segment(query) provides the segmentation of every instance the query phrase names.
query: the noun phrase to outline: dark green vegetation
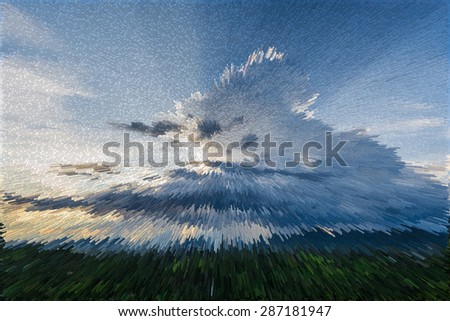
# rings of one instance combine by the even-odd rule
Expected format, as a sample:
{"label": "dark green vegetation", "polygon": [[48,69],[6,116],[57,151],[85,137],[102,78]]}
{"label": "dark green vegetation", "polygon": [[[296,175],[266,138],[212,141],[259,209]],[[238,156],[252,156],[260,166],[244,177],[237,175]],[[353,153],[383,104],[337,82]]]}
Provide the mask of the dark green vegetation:
{"label": "dark green vegetation", "polygon": [[149,253],[143,256],[120,254],[98,258],[64,250],[54,251],[43,251],[31,246],[13,249],[0,249],[0,299],[5,300],[212,300],[241,300],[246,299],[279,300],[443,300],[449,300],[448,252],[445,256],[435,256],[422,260],[400,253],[388,255],[379,251],[369,256],[353,253],[343,254],[314,254],[302,251],[291,253],[276,253],[264,254],[248,250],[215,253],[196,250],[184,256],[176,256],[167,252],[163,254]]}

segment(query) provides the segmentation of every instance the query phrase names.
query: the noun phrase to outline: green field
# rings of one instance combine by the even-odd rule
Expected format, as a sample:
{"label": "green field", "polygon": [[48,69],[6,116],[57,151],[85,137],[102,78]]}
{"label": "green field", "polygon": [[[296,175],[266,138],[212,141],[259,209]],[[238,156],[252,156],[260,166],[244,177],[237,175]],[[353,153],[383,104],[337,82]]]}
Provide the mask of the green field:
{"label": "green field", "polygon": [[0,299],[5,300],[446,300],[450,299],[449,284],[449,255],[447,247],[445,255],[437,255],[424,259],[417,259],[401,252],[388,254],[378,251],[363,255],[354,253],[342,254],[314,254],[300,250],[289,253],[262,253],[250,250],[233,250],[214,252],[195,250],[182,256],[169,253],[148,253],[141,256],[121,253],[100,258],[63,250],[44,251],[32,246],[12,249],[0,248]]}

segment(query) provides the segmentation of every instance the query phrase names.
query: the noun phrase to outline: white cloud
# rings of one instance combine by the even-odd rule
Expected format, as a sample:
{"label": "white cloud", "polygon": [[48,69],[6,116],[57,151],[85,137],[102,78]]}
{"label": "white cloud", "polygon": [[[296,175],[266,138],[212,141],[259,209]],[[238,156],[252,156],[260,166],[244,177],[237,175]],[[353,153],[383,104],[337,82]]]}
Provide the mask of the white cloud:
{"label": "white cloud", "polygon": [[55,63],[51,63],[42,61],[31,61],[15,56],[13,57],[5,57],[2,65],[3,77],[8,81],[4,84],[7,90],[15,90],[23,92],[31,92],[54,96],[72,96],[74,95],[89,96],[89,92],[81,88],[82,87],[74,75],[67,71],[62,66]]}
{"label": "white cloud", "polygon": [[417,118],[413,119],[401,120],[387,122],[380,124],[375,125],[368,129],[368,131],[387,133],[407,132],[421,130],[429,128],[437,128],[445,126],[446,122],[444,118],[438,117],[432,117],[428,118]]}
{"label": "white cloud", "polygon": [[54,32],[43,24],[9,4],[3,3],[1,6],[3,17],[2,25],[3,29],[2,33],[3,41],[12,40],[24,44],[36,47],[44,48],[56,51],[62,48],[61,43]]}
{"label": "white cloud", "polygon": [[[73,122],[74,114],[66,107],[67,97],[76,96],[88,97],[92,96],[79,79],[81,70],[71,64],[54,61],[49,61],[38,56],[22,56],[19,51],[13,54],[4,56],[1,65],[2,69],[1,114],[3,135],[2,136],[2,165],[21,164],[31,168],[46,168],[49,164],[62,161],[66,158],[82,158],[87,152],[87,144],[80,136],[81,128]],[[53,40],[56,36],[54,32],[10,5],[3,5],[5,20],[3,31],[7,38],[15,40],[15,46],[19,48],[24,45],[39,48],[54,49],[59,40]],[[57,54],[62,57],[65,51],[58,51]]]}
{"label": "white cloud", "polygon": [[313,118],[313,113],[314,115],[315,110],[309,111],[308,108],[315,103],[315,102],[319,96],[318,92],[317,94],[316,92],[311,98],[304,102],[299,103],[297,104],[292,107],[292,111],[295,113],[304,113],[307,115],[306,118]]}
{"label": "white cloud", "polygon": [[427,103],[399,103],[394,105],[401,107],[402,109],[414,111],[430,110],[433,109],[433,106]]}

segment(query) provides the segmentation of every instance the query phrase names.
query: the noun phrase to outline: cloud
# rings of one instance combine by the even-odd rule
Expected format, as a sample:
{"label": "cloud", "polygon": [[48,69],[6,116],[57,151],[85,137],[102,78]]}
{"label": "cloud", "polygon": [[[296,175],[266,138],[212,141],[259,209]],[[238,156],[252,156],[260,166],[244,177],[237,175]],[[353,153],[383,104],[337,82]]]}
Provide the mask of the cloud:
{"label": "cloud", "polygon": [[35,93],[47,96],[72,96],[77,95],[86,97],[91,95],[88,91],[84,89],[77,79],[75,75],[66,69],[64,65],[57,63],[52,63],[47,61],[26,59],[18,56],[6,56],[3,61],[3,77],[8,80],[4,86],[8,90],[20,91],[22,93]]}
{"label": "cloud", "polygon": [[65,106],[68,97],[92,97],[91,93],[80,80],[80,70],[75,66],[65,62],[62,43],[51,29],[10,5],[6,4],[1,6],[4,11],[3,35],[6,41],[10,41],[14,48],[32,47],[41,50],[60,50],[56,53],[58,59],[47,60],[43,54],[33,55],[28,54],[22,55],[20,49],[2,57],[2,126],[4,130],[2,146],[3,165],[20,164],[32,167],[43,167],[60,156],[82,155],[83,149],[76,146],[82,140],[80,127],[72,122],[76,116]]}
{"label": "cloud", "polygon": [[433,109],[433,106],[427,103],[401,103],[397,104],[394,105],[399,106],[399,107],[406,110],[417,111],[429,110]]}
{"label": "cloud", "polygon": [[317,99],[319,96],[318,92],[311,97],[311,98],[304,102],[297,104],[294,105],[292,109],[293,112],[296,113],[304,113],[306,117],[304,118],[309,119],[313,118],[315,110],[308,110],[309,107],[314,104]]}
{"label": "cloud", "polygon": [[[333,142],[347,141],[341,155],[349,166],[323,166],[312,169],[301,165],[294,168],[284,168],[285,155],[273,155],[274,168],[261,164],[254,169],[237,166],[242,159],[237,154],[229,161],[236,166],[230,168],[223,164],[217,169],[193,162],[182,168],[171,165],[159,168],[149,167],[122,167],[113,173],[91,170],[89,175],[75,166],[63,167],[69,171],[64,175],[47,172],[43,175],[25,175],[8,170],[9,182],[5,189],[10,206],[5,237],[7,242],[35,242],[60,247],[65,243],[75,242],[77,250],[83,251],[87,242],[94,248],[100,243],[113,250],[145,251],[151,248],[172,249],[181,244],[217,249],[223,244],[248,246],[290,239],[300,247],[311,233],[325,233],[327,237],[360,234],[404,232],[416,229],[433,233],[445,233],[447,229],[448,194],[446,186],[431,179],[429,174],[419,174],[401,160],[394,149],[378,143],[375,138],[360,131],[333,132]],[[153,130],[163,134],[173,129],[172,123],[178,124],[182,135],[198,134],[200,145],[215,141],[226,147],[230,142],[250,139],[259,143],[267,132],[275,142],[293,142],[292,149],[299,151],[306,141],[325,143],[325,133],[333,129],[319,119],[306,119],[303,114],[292,114],[292,106],[299,101],[312,102],[310,96],[298,87],[306,77],[302,73],[294,78],[289,66],[266,58],[264,52],[260,51],[251,55],[248,61],[255,61],[238,69],[226,69],[219,85],[201,96],[195,95],[180,102],[175,113],[162,114],[160,123],[148,125],[141,121],[120,127],[145,132]],[[396,126],[402,129],[441,125],[442,118],[414,119],[396,121]],[[28,185],[31,178],[45,186],[37,197],[28,190],[28,200],[16,188],[19,184]],[[59,148],[37,150],[38,156],[46,152],[52,157],[64,157],[66,153]],[[88,142],[82,142],[85,149]]]}
{"label": "cloud", "polygon": [[437,128],[445,126],[446,122],[444,118],[438,117],[431,117],[427,118],[417,118],[404,120],[400,120],[388,122],[381,124],[375,125],[367,130],[376,132],[381,131],[384,133],[406,133],[411,131],[415,131],[422,130],[429,128]]}
{"label": "cloud", "polygon": [[48,49],[55,51],[61,50],[62,46],[55,32],[40,22],[9,4],[3,3],[2,2],[1,7],[3,15],[3,41],[13,41],[24,45]]}

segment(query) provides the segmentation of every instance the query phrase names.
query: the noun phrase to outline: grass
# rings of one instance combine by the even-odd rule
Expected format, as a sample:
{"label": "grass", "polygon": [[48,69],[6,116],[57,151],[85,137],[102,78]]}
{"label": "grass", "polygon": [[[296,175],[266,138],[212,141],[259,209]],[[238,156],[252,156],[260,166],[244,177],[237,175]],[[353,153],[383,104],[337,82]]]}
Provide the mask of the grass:
{"label": "grass", "polygon": [[349,253],[345,254],[317,254],[300,250],[290,253],[262,253],[255,250],[232,250],[215,252],[194,250],[182,256],[168,252],[162,253],[152,252],[141,256],[122,253],[100,258],[72,252],[68,250],[53,250],[45,251],[33,246],[11,249],[0,246],[0,300],[7,300],[446,300],[450,299],[449,284],[449,258],[448,247],[445,255],[437,255],[421,260],[400,252],[386,253],[379,251],[368,254]]}

